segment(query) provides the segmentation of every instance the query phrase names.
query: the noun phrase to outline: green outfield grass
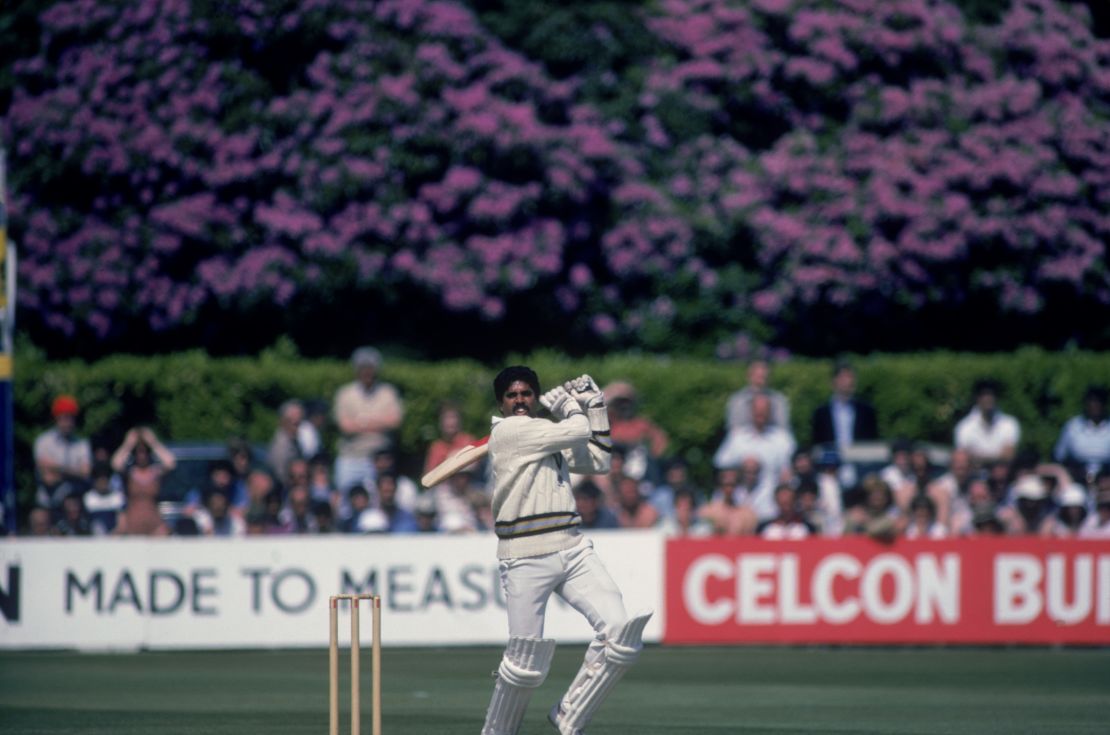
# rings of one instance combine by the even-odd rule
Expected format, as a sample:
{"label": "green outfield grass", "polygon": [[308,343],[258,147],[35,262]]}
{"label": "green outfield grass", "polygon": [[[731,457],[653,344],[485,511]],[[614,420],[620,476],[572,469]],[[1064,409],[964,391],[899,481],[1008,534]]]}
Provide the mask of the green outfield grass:
{"label": "green outfield grass", "polygon": [[[590,735],[664,735],[710,733],[953,733],[1060,734],[1105,733],[1110,721],[1110,650],[665,648],[649,647],[590,728]],[[319,735],[327,731],[327,655],[322,651],[89,654],[42,652],[0,654],[0,731],[7,735],[98,734]],[[492,648],[388,649],[384,650],[384,735],[478,735],[500,651]],[[543,717],[577,668],[581,646],[561,646],[547,683],[536,693],[522,732],[553,733]],[[368,685],[369,651],[362,661]]]}

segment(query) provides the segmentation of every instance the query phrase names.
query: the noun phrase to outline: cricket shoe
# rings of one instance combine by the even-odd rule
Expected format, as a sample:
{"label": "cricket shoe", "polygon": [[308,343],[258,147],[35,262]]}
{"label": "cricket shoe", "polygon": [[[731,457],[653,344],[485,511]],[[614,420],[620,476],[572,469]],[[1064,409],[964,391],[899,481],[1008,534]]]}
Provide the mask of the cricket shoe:
{"label": "cricket shoe", "polygon": [[575,729],[565,729],[570,726],[566,726],[562,723],[563,713],[558,702],[551,708],[548,715],[548,719],[551,725],[557,729],[561,735],[585,735],[584,731]]}

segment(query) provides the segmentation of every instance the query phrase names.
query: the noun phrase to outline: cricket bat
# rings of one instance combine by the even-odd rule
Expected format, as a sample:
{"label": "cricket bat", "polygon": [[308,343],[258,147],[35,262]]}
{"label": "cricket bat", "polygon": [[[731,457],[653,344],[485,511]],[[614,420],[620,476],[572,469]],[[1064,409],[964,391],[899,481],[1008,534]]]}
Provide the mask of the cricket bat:
{"label": "cricket bat", "polygon": [[421,484],[426,488],[430,488],[442,482],[466,467],[482,459],[487,455],[489,450],[488,445],[489,435],[466,446],[432,469],[421,478]]}

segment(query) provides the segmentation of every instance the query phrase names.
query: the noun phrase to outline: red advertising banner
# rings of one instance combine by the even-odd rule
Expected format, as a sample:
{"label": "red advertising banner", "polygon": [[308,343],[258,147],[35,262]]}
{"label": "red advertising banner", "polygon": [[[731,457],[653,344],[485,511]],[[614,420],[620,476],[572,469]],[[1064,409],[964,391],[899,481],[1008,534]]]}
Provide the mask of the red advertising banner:
{"label": "red advertising banner", "polygon": [[1024,538],[903,541],[888,546],[865,538],[776,541],[745,539],[674,539],[667,541],[665,577],[666,615],[664,643],[945,643],[1110,644],[1110,542]]}

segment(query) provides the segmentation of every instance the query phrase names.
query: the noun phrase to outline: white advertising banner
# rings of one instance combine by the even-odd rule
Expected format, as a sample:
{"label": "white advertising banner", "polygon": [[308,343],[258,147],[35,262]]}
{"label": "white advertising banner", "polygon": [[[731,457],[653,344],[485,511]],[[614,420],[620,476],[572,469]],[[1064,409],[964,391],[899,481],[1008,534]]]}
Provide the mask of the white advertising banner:
{"label": "white advertising banner", "polygon": [[[0,648],[156,649],[189,648],[321,647],[327,645],[328,596],[340,593],[373,593],[383,596],[383,645],[501,644],[506,640],[507,628],[495,554],[496,541],[492,534],[468,536],[372,536],[217,539],[13,539],[0,542]],[[622,591],[629,611],[651,608],[656,611],[644,639],[658,642],[662,634],[664,538],[656,532],[591,532],[596,549]],[[554,595],[548,609],[546,635],[568,642],[589,640],[593,633],[584,619]],[[369,642],[369,615],[363,610],[364,641]]]}

